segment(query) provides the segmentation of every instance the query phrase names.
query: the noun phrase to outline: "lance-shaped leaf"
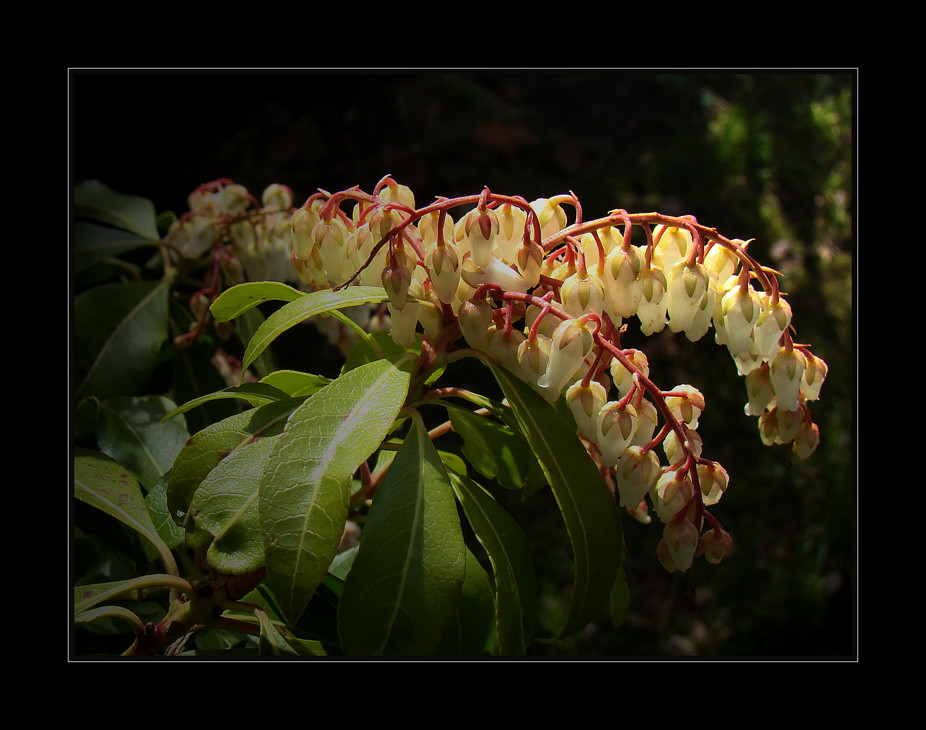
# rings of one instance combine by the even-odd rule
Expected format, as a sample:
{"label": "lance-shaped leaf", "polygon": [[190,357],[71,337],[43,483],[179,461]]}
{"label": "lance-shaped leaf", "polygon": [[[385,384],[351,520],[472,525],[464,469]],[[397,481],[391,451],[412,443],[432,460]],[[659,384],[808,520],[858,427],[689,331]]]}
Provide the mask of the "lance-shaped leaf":
{"label": "lance-shaped leaf", "polygon": [[347,516],[351,475],[379,446],[390,431],[407,395],[411,358],[405,358],[397,363],[381,361],[362,366],[339,377],[317,392],[292,414],[282,435],[275,444],[261,483],[259,505],[268,581],[285,615],[292,621],[299,618],[324,575],[337,549]]}
{"label": "lance-shaped leaf", "polygon": [[150,200],[137,196],[120,193],[95,180],[85,180],[74,187],[73,208],[75,218],[83,218],[98,221],[134,234],[142,239],[159,240],[156,222],[156,213],[154,204]]}
{"label": "lance-shaped leaf", "polygon": [[608,606],[610,594],[621,564],[622,546],[622,527],[615,499],[607,487],[599,471],[575,434],[575,426],[560,417],[554,407],[509,371],[493,363],[491,368],[547,478],[564,520],[573,550],[575,565],[575,576],[568,615],[559,633],[560,637],[579,631]]}
{"label": "lance-shaped leaf", "polygon": [[524,655],[533,638],[536,621],[537,599],[537,581],[529,541],[517,523],[480,484],[464,476],[451,473],[451,483],[468,521],[480,543],[486,551],[492,566],[495,586],[495,613],[498,653],[502,655]]}
{"label": "lance-shaped leaf", "polygon": [[271,301],[280,301],[287,302],[296,300],[306,296],[306,293],[280,282],[248,282],[230,287],[221,293],[211,304],[210,310],[217,321],[227,321],[238,318],[247,311],[263,303]]}
{"label": "lance-shaped leaf", "polygon": [[169,279],[151,283],[109,284],[90,289],[75,299],[73,311],[75,339],[74,346],[74,359],[76,374],[76,400],[92,395],[102,398],[119,395],[134,395],[144,387],[158,360],[161,348],[167,337]]}
{"label": "lance-shaped leaf", "polygon": [[346,578],[339,607],[338,622],[342,649],[349,655],[429,655],[436,650],[456,612],[460,599],[465,571],[465,545],[449,477],[419,417],[414,417],[410,431],[378,489],[362,534],[358,553]]}
{"label": "lance-shaped leaf", "polygon": [[267,318],[259,327],[247,345],[242,361],[243,369],[247,369],[274,340],[287,330],[315,316],[353,306],[375,302],[387,301],[388,297],[384,289],[376,287],[354,286],[339,291],[321,290],[310,293],[287,303]]}
{"label": "lance-shaped leaf", "polygon": [[472,466],[481,474],[489,479],[497,479],[500,485],[509,489],[520,489],[527,484],[530,465],[533,456],[522,434],[488,417],[479,415],[470,410],[448,405],[447,410],[453,429],[463,440],[462,452]]}
{"label": "lance-shaped leaf", "polygon": [[135,477],[116,462],[104,454],[83,449],[75,449],[74,462],[74,496],[81,501],[93,506],[115,518],[134,529],[151,543],[167,570],[176,574],[176,563],[169,549],[159,535],[148,512],[141,490]]}
{"label": "lance-shaped leaf", "polygon": [[495,607],[493,591],[488,574],[474,554],[467,548],[465,577],[458,609],[441,643],[436,652],[437,656],[452,656],[456,657],[485,655],[490,653],[495,638]]}
{"label": "lance-shaped leaf", "polygon": [[276,402],[231,416],[198,432],[191,437],[180,451],[172,467],[167,487],[166,501],[170,516],[180,525],[186,524],[191,504],[197,489],[210,472],[224,459],[247,444],[259,438],[276,436],[281,432],[291,412],[301,403],[301,398]]}

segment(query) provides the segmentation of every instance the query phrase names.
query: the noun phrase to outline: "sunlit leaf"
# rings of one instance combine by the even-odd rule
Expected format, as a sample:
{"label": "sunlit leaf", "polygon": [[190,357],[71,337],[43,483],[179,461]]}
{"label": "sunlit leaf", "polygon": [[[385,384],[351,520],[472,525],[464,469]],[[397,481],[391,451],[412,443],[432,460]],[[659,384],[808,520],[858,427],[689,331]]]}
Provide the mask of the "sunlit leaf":
{"label": "sunlit leaf", "polygon": [[223,322],[238,318],[245,312],[265,302],[276,301],[290,302],[305,297],[306,293],[280,282],[266,282],[247,282],[230,287],[221,293],[210,306],[210,310],[217,321]]}
{"label": "sunlit leaf", "polygon": [[396,364],[385,360],[362,366],[339,377],[317,392],[292,414],[282,437],[276,442],[260,488],[260,508],[268,581],[286,616],[293,621],[300,616],[325,573],[336,551],[346,521],[351,477],[356,470],[378,447],[389,432],[406,396],[410,378],[406,361]]}

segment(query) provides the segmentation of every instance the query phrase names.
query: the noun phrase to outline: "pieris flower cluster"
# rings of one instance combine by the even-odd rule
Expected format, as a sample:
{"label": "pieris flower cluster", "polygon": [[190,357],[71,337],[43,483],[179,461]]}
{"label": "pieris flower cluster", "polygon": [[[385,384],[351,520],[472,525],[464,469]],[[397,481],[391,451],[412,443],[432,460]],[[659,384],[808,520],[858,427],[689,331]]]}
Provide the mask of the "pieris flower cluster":
{"label": "pieris flower cluster", "polygon": [[[827,365],[806,346],[791,342],[791,309],[779,291],[775,273],[758,265],[747,253],[747,242],[727,239],[687,218],[613,211],[606,218],[584,223],[579,202],[572,194],[532,200],[489,193],[438,201],[418,209],[412,190],[387,176],[369,194],[354,188],[334,194],[315,193],[292,215],[292,262],[301,282],[312,290],[358,283],[386,288],[393,340],[411,348],[420,336],[449,350],[460,334],[466,345],[495,359],[553,403],[563,398],[574,416],[577,432],[612,483],[621,506],[645,523],[653,511],[665,526],[657,555],[668,570],[687,570],[698,555],[718,563],[730,549],[731,539],[708,510],[725,494],[729,479],[722,465],[702,456],[702,444],[696,428],[705,406],[703,395],[689,383],[662,390],[651,381],[646,353],[620,347],[620,332],[634,321],[645,336],[668,329],[696,342],[713,328],[716,342],[727,348],[746,384],[749,400],[745,412],[757,416],[764,443],[791,443],[798,456],[809,456],[820,437],[806,404],[817,398]],[[635,228],[645,235],[643,243],[631,241]],[[567,207],[576,210],[570,224]]]}
{"label": "pieris flower cluster", "polygon": [[284,185],[272,184],[265,188],[259,201],[244,186],[225,179],[221,179],[201,185],[188,196],[189,211],[172,223],[167,238],[186,259],[196,259],[210,251],[218,242],[227,242],[242,267],[245,278],[251,281],[296,281],[290,259],[291,244],[290,223],[293,206],[293,192]]}

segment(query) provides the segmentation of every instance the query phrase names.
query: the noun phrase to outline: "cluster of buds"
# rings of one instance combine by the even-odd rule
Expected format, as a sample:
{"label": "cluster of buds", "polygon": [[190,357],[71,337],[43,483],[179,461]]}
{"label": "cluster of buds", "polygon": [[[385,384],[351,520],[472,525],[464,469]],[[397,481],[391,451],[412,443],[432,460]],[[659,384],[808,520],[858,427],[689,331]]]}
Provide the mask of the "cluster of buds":
{"label": "cluster of buds", "polygon": [[171,225],[167,239],[186,259],[196,259],[213,250],[217,244],[228,244],[235,258],[241,265],[244,277],[252,281],[295,281],[290,261],[291,244],[289,223],[293,208],[293,193],[287,186],[272,183],[263,192],[259,200],[243,186],[226,179],[220,179],[201,185],[187,197],[189,210]]}
{"label": "cluster of buds", "polygon": [[[703,456],[697,421],[705,407],[703,395],[688,383],[663,391],[651,381],[645,352],[621,347],[620,336],[633,319],[645,336],[668,329],[695,342],[714,328],[715,340],[728,349],[748,388],[747,414],[756,415],[764,443],[792,443],[795,454],[806,458],[820,439],[806,403],[817,398],[827,365],[791,339],[791,311],[778,287],[776,272],[761,266],[747,252],[748,242],[728,239],[688,218],[612,210],[607,217],[583,222],[580,201],[572,194],[532,200],[490,193],[445,199],[417,209],[412,191],[387,176],[369,194],[355,187],[335,194],[319,191],[291,216],[293,265],[302,283],[311,289],[340,288],[355,283],[386,288],[393,339],[403,346],[413,345],[419,329],[434,347],[452,348],[458,338],[508,368],[551,402],[563,398],[574,415],[578,434],[611,483],[622,506],[637,519],[649,523],[652,510],[666,527],[657,554],[668,571],[687,570],[698,555],[718,563],[730,549],[731,538],[707,508],[721,500],[729,480],[722,465]],[[646,234],[643,243],[631,241],[635,228]],[[571,224],[566,208],[575,210]]]}

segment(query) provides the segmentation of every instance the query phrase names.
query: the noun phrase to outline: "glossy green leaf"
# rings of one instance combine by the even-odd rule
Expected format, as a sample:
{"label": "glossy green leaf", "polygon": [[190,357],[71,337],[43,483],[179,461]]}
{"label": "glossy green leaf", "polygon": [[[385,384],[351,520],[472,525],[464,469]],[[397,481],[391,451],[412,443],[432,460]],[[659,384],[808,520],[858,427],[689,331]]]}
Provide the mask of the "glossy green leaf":
{"label": "glossy green leaf", "polygon": [[419,418],[413,418],[410,432],[394,459],[375,496],[362,534],[358,553],[345,581],[338,613],[339,632],[342,648],[348,655],[429,655],[435,651],[456,613],[461,594],[465,571],[465,547],[455,501],[447,473]]}
{"label": "glossy green leaf", "polygon": [[105,454],[77,448],[74,455],[73,468],[74,498],[100,510],[132,528],[150,542],[168,569],[175,569],[176,565],[166,545],[159,535],[149,514],[137,481],[131,473]]}
{"label": "glossy green leaf", "polygon": [[187,402],[175,408],[164,416],[165,420],[171,419],[175,416],[186,412],[196,407],[215,400],[243,400],[255,407],[287,399],[292,395],[270,384],[261,382],[255,383],[249,382],[236,386],[232,386],[205,395]]}
{"label": "glossy green leaf", "polygon": [[196,491],[207,476],[222,460],[254,440],[264,437],[274,437],[282,431],[289,416],[303,400],[293,399],[274,403],[231,416],[196,433],[187,442],[178,455],[171,470],[166,496],[167,506],[171,516],[178,525],[186,524],[190,506]]}
{"label": "glossy green leaf", "polygon": [[96,430],[97,442],[101,450],[133,472],[147,493],[155,486],[162,475],[169,471],[173,462],[189,437],[184,418],[176,418],[164,422],[164,418],[176,405],[164,396],[154,396],[113,398],[102,401]]}
{"label": "glossy green leaf", "polygon": [[523,435],[489,417],[477,414],[470,410],[448,405],[447,410],[454,431],[463,439],[462,452],[473,468],[488,479],[496,479],[502,487],[512,489],[520,489],[526,485],[533,456]]}
{"label": "glossy green leaf", "polygon": [[265,434],[262,438],[248,442],[220,461],[199,485],[190,505],[194,529],[188,539],[192,546],[206,550],[206,562],[218,572],[226,574],[244,574],[258,569],[264,565],[263,542],[258,504],[262,477],[275,440]]}
{"label": "glossy green leaf", "polygon": [[149,200],[138,196],[122,194],[95,180],[85,180],[74,186],[73,207],[74,218],[98,221],[131,233],[146,239],[159,239],[156,223],[156,213],[154,204]]}
{"label": "glossy green leaf", "polygon": [[579,631],[608,606],[610,593],[622,561],[622,527],[616,501],[597,468],[576,435],[574,425],[560,417],[554,407],[509,371],[493,363],[491,368],[547,478],[564,520],[571,544],[575,563],[575,577],[570,599],[569,613],[559,633],[560,637]]}
{"label": "glossy green leaf", "polygon": [[168,334],[167,323],[169,279],[151,283],[109,284],[89,290],[76,298],[73,309],[74,331],[75,400],[92,395],[102,398],[120,395],[139,395],[158,361],[162,345],[166,342]]}
{"label": "glossy green leaf", "polygon": [[144,246],[153,246],[161,243],[160,239],[142,237],[136,234],[119,229],[84,221],[76,221],[72,227],[72,271],[78,273],[103,260],[116,257],[123,253]]}
{"label": "glossy green leaf", "polygon": [[217,321],[223,322],[238,318],[247,311],[265,302],[276,301],[290,302],[304,297],[307,293],[280,282],[248,282],[230,287],[223,292],[211,303],[210,310]]}
{"label": "glossy green leaf", "polygon": [[325,573],[339,544],[347,514],[351,477],[356,470],[379,446],[390,431],[407,395],[411,361],[404,360],[399,363],[381,361],[362,366],[339,377],[308,399],[292,415],[281,438],[276,442],[261,484],[259,500],[268,582],[289,620],[298,619]]}
{"label": "glossy green leaf", "polygon": [[260,382],[282,391],[293,397],[305,397],[313,394],[329,383],[330,379],[322,376],[298,371],[284,369],[273,372],[262,378]]}
{"label": "glossy green leaf", "polygon": [[451,483],[468,522],[486,552],[492,566],[495,588],[495,614],[498,651],[501,655],[524,655],[534,636],[538,596],[537,581],[529,541],[518,524],[481,485],[463,475],[451,474]]}
{"label": "glossy green leaf", "polygon": [[473,553],[467,549],[465,577],[458,608],[436,652],[437,656],[448,656],[461,657],[486,655],[490,653],[494,641],[495,615],[494,597],[488,574]]}
{"label": "glossy green leaf", "polygon": [[315,316],[328,312],[362,304],[385,301],[388,299],[384,289],[376,287],[354,286],[338,291],[328,289],[312,292],[285,304],[264,321],[250,340],[245,351],[242,364],[245,369],[282,333]]}

